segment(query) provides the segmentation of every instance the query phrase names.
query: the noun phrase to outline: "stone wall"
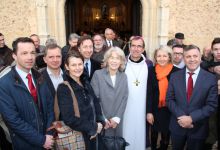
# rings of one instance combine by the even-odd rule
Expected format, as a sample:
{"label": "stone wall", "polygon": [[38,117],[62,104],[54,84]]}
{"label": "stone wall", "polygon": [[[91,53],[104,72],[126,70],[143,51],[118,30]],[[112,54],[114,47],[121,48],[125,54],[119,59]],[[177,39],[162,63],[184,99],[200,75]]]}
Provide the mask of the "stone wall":
{"label": "stone wall", "polygon": [[11,47],[11,44],[14,39],[20,36],[28,36],[33,33],[37,33],[36,17],[35,0],[0,0],[0,32],[4,34],[5,38],[5,41],[8,46]]}
{"label": "stone wall", "polygon": [[[212,41],[214,37],[220,36],[220,9],[220,1],[218,0],[178,0],[168,0],[169,5],[168,8],[169,10],[168,35],[163,34],[162,36],[172,38],[176,32],[183,32],[186,38],[185,43],[187,44],[192,43],[197,45],[202,48],[203,46],[207,45]],[[37,3],[43,3],[48,2],[49,6],[48,5],[47,9],[52,12],[46,12],[49,18],[53,19],[57,19],[56,14],[59,14],[53,9],[49,9],[52,5],[56,1],[58,5],[59,0],[20,0],[0,0],[0,30],[5,36],[7,46],[11,46],[11,42],[17,37],[22,36],[28,36],[33,33],[36,33],[41,35],[47,33],[37,33],[43,31],[37,22],[37,18],[41,19],[46,17],[38,14],[37,13]],[[57,32],[61,29],[53,30],[51,29],[55,26],[54,22],[47,25],[49,28],[47,34],[53,37],[53,35],[60,36],[60,33]],[[150,3],[145,2],[146,0],[142,0],[145,1],[141,4],[147,5],[141,7],[146,8],[157,9],[161,6],[158,5],[155,7]],[[144,22],[144,26],[142,31],[149,30],[148,24],[150,24],[147,18]],[[150,47],[156,46],[155,44],[157,40],[152,38],[147,45],[154,45]],[[159,29],[155,29],[149,35],[155,35],[155,38],[158,38],[158,33],[157,33]],[[157,14],[155,15],[148,13],[150,14],[143,14],[146,16],[154,16],[156,21]],[[58,21],[63,23],[63,25],[58,27],[64,27],[64,19]],[[61,38],[55,37],[58,38],[58,43],[63,43]],[[58,7],[55,4],[54,8]],[[153,18],[152,17],[150,21],[151,23]]]}
{"label": "stone wall", "polygon": [[197,45],[201,48],[202,48],[206,45],[210,44],[214,37],[220,37],[220,9],[219,11],[220,5],[220,1],[218,0],[170,0],[170,7],[169,28],[169,38],[172,38],[176,32],[183,32],[185,35],[185,43],[188,44],[192,43]]}

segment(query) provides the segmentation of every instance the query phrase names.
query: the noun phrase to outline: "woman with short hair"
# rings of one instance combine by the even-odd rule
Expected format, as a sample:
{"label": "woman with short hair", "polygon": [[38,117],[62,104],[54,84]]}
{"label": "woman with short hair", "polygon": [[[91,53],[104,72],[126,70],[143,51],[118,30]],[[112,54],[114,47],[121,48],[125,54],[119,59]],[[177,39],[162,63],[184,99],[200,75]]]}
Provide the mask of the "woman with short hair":
{"label": "woman with short hair", "polygon": [[178,68],[174,66],[173,67],[172,60],[171,48],[167,46],[161,46],[160,48],[155,50],[154,55],[155,66],[149,67],[147,87],[148,87],[147,92],[147,109],[146,107],[147,115],[147,119],[148,123],[152,126],[151,131],[151,146],[152,150],[156,150],[157,148],[157,143],[158,135],[159,131],[161,133],[160,150],[167,150],[167,148],[169,143],[170,135],[169,129],[170,113],[167,107],[166,106],[166,95],[168,87],[168,83],[170,78],[170,75],[174,72],[178,70]]}
{"label": "woman with short hair", "polygon": [[127,77],[125,73],[123,72],[125,68],[125,60],[126,62],[125,56],[123,52],[120,48],[116,47],[112,47],[105,53],[104,57],[104,61],[105,67],[102,69],[95,72],[91,81],[91,84],[94,90],[96,95],[100,100],[101,105],[106,124],[105,127],[105,135],[112,136],[122,136],[122,124],[123,116],[126,106],[127,102],[128,92]]}
{"label": "woman with short hair", "polygon": [[84,60],[81,54],[77,51],[73,51],[73,52],[68,54],[66,58],[65,64],[66,72],[64,75],[64,81],[68,81],[70,85],[73,90],[77,100],[80,114],[80,118],[76,117],[74,113],[73,101],[70,90],[67,85],[61,83],[58,87],[57,92],[58,103],[60,111],[60,120],[64,121],[64,123],[74,130],[82,132],[86,146],[86,150],[96,150],[96,142],[95,138],[97,134],[101,132],[102,128],[102,122],[104,125],[104,119],[102,115],[101,108],[98,100],[94,93],[94,92],[89,82],[83,73],[84,67],[84,63],[83,65]]}

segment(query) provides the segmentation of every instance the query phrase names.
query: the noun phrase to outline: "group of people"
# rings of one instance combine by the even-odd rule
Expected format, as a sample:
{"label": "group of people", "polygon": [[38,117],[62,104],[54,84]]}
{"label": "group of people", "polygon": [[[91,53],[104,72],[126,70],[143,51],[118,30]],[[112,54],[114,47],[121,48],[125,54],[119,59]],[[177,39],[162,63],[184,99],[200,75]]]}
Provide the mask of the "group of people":
{"label": "group of people", "polygon": [[[209,117],[213,115],[218,105],[218,86],[217,77],[213,74],[220,72],[217,63],[220,58],[220,40],[215,40],[212,44],[212,48],[214,60],[204,61],[202,63],[204,67],[200,67],[201,60],[202,56],[199,48],[194,45],[183,45],[182,41],[178,43],[173,41],[172,45],[160,47],[154,51],[153,63],[145,54],[145,44],[144,39],[140,36],[132,36],[127,47],[129,52],[126,57],[125,52],[119,42],[114,40],[112,29],[106,28],[104,36],[97,34],[92,37],[86,36],[79,36],[76,34],[71,34],[68,40],[69,44],[63,48],[57,45],[56,40],[50,40],[44,48],[40,50],[39,42],[39,38],[35,33],[29,37],[18,37],[12,44],[13,51],[8,48],[11,60],[15,60],[15,65],[11,67],[11,70],[0,79],[0,112],[5,123],[9,131],[13,149],[19,150],[30,149],[51,149],[54,144],[53,132],[47,130],[55,120],[54,107],[54,99],[57,97],[60,114],[58,118],[71,128],[78,131],[82,132],[87,150],[104,150],[103,144],[100,139],[100,134],[104,131],[106,136],[119,136],[124,138],[130,145],[125,148],[128,150],[144,150],[149,146],[154,150],[158,149],[167,150],[171,138],[172,145],[172,149],[177,150],[181,150],[185,147],[190,150],[200,150],[204,148],[205,141],[208,135]],[[64,81],[68,82],[76,97],[79,109],[80,117],[75,115],[71,91]],[[11,65],[12,61],[7,65],[5,57],[6,50],[1,51],[2,46],[1,42],[4,38],[3,34],[0,34],[0,51],[2,62],[1,67]],[[2,135],[1,137],[0,141],[2,149],[10,149],[10,145]],[[41,56],[39,60],[44,62],[45,67],[36,66],[37,56]],[[183,33],[179,33],[174,37],[184,39]],[[161,135],[160,144],[158,144],[159,134]],[[42,53],[44,55],[36,55]],[[217,125],[216,118],[214,120]]]}

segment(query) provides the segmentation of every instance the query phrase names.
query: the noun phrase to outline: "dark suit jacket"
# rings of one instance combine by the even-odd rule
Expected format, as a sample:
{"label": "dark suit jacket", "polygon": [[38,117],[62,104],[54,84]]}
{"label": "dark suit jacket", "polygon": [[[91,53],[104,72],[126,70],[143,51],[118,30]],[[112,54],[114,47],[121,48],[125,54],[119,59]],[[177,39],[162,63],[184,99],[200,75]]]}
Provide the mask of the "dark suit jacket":
{"label": "dark suit jacket", "polygon": [[[121,46],[119,42],[115,40],[112,40],[112,42],[113,46],[117,46],[117,47],[121,48]],[[108,47],[107,40],[105,40],[106,44],[107,48]]]}
{"label": "dark suit jacket", "polygon": [[85,68],[84,69],[84,73],[87,77],[90,82],[95,71],[101,69],[101,63],[98,62],[93,59],[90,59],[91,63],[91,67],[90,71],[91,69],[90,74],[89,76]]}
{"label": "dark suit jacket", "polygon": [[55,91],[56,92],[51,79],[50,78],[46,68],[40,73],[42,74],[47,85],[50,92],[54,99],[55,95]]}
{"label": "dark suit jacket", "polygon": [[115,40],[112,41],[113,45],[113,46],[117,46],[117,47],[121,48],[121,46],[119,42]]}
{"label": "dark suit jacket", "polygon": [[[167,98],[167,105],[172,114],[170,122],[170,131],[175,134],[183,136],[190,136],[197,139],[205,139],[208,134],[208,119],[210,115],[214,112],[218,104],[217,100],[218,98],[217,80],[214,75],[206,71],[201,68],[196,81],[191,98],[189,103],[187,102],[186,83],[186,68],[172,74],[170,80],[166,100]],[[177,118],[183,115],[188,115],[192,117],[194,127],[191,129],[187,129],[183,128],[177,123]]]}

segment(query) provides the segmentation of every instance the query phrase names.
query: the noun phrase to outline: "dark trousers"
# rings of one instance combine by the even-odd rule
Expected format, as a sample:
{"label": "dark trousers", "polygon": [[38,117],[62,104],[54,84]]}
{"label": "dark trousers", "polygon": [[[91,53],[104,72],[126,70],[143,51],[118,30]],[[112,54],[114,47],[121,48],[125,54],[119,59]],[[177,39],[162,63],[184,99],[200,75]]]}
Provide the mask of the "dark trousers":
{"label": "dark trousers", "polygon": [[175,135],[171,134],[172,146],[172,150],[184,150],[185,145],[188,145],[186,146],[187,150],[202,150],[205,142],[205,139],[193,139],[187,136],[185,136]]}
{"label": "dark trousers", "polygon": [[150,125],[146,120],[146,148],[150,147],[150,142],[149,135],[150,129]]}
{"label": "dark trousers", "polygon": [[0,146],[1,150],[12,150],[12,144],[11,143],[7,141],[6,136],[4,132],[4,131],[0,125]]}
{"label": "dark trousers", "polygon": [[[158,149],[163,150],[167,150],[169,143],[170,135],[169,133],[165,133],[161,132],[161,135],[160,148]],[[152,150],[156,150],[158,148],[156,148],[157,146],[158,132],[152,128],[151,131],[151,148]]]}

